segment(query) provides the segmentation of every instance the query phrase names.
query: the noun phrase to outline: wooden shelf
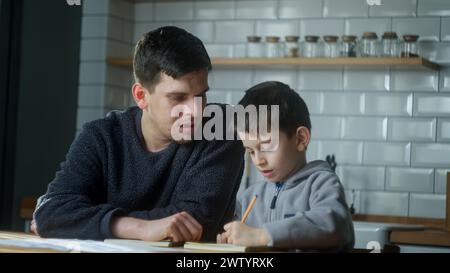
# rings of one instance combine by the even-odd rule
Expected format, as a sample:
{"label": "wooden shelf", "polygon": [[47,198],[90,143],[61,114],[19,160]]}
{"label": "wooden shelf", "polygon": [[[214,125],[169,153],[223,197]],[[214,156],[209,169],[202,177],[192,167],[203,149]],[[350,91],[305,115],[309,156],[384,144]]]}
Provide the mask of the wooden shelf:
{"label": "wooden shelf", "polygon": [[[213,58],[211,59],[213,66],[226,67],[244,67],[248,66],[253,67],[270,67],[274,66],[289,67],[295,66],[306,67],[326,68],[329,67],[376,67],[389,66],[393,67],[426,69],[439,70],[439,65],[422,58],[349,58],[341,57],[339,58]],[[131,68],[132,64],[132,58],[115,58],[112,57],[107,59],[107,64]]]}
{"label": "wooden shelf", "polygon": [[450,232],[443,230],[437,230],[429,229],[431,230],[415,231],[392,231],[390,235],[390,243],[397,244],[409,244],[416,245],[437,246],[450,247]]}

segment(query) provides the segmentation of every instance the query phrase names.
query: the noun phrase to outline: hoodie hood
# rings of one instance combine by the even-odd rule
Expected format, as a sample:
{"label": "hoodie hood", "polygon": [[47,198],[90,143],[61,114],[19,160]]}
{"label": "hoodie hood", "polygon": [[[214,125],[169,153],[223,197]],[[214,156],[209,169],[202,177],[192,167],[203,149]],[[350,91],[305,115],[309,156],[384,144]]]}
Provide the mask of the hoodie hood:
{"label": "hoodie hood", "polygon": [[302,182],[308,178],[311,174],[321,171],[333,172],[333,171],[330,166],[326,161],[320,160],[316,160],[314,161],[308,162],[305,166],[290,177],[284,182],[285,186],[285,188],[289,188],[294,186]]}

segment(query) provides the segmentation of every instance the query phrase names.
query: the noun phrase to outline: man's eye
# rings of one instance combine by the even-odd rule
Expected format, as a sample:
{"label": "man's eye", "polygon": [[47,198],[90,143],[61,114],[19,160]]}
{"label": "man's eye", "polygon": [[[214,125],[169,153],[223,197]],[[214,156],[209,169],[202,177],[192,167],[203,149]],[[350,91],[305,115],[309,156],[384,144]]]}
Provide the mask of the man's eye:
{"label": "man's eye", "polygon": [[183,101],[184,99],[184,97],[180,96],[172,96],[171,95],[170,100],[180,102],[178,101]]}

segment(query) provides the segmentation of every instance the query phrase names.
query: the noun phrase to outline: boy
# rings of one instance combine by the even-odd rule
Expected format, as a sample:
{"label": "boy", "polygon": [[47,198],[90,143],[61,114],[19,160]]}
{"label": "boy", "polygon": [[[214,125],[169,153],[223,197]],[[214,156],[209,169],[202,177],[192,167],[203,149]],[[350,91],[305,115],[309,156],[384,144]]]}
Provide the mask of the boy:
{"label": "boy", "polygon": [[[225,232],[217,236],[217,242],[248,246],[268,246],[295,249],[305,249],[350,250],[354,244],[354,234],[352,220],[345,199],[343,188],[337,176],[325,161],[317,161],[307,162],[306,152],[310,139],[311,122],[307,106],[300,96],[288,86],[279,82],[264,82],[249,89],[239,104],[245,107],[249,105],[279,105],[279,138],[278,147],[272,151],[264,151],[261,147],[270,140],[259,135],[253,141],[246,125],[244,133],[238,127],[238,133],[255,166],[267,180],[268,183],[258,183],[250,187],[238,197],[235,216],[240,220],[251,200],[256,196],[256,202],[244,223],[237,221],[229,223],[224,226]],[[247,126],[251,123],[246,119]]]}

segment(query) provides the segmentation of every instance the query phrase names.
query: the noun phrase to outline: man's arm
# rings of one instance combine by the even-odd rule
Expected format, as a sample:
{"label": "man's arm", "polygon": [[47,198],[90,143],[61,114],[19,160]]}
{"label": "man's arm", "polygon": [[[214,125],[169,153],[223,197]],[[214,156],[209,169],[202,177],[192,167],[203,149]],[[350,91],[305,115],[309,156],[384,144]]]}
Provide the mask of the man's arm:
{"label": "man's arm", "polygon": [[230,141],[212,140],[198,156],[198,159],[186,166],[187,172],[180,179],[175,190],[172,202],[169,206],[162,208],[156,208],[151,210],[130,212],[129,216],[142,219],[160,219],[184,210],[194,217],[203,227],[203,233],[202,240],[212,241],[216,241],[216,235],[221,231],[224,224],[232,219],[234,209],[236,192],[239,186],[243,170],[243,160],[244,150],[240,141]]}
{"label": "man's arm", "polygon": [[113,217],[124,215],[125,211],[105,203],[105,190],[103,184],[102,164],[100,157],[105,152],[100,137],[96,134],[96,130],[90,126],[86,125],[71,146],[65,160],[61,165],[61,169],[56,173],[56,177],[49,185],[46,194],[40,197],[34,215],[37,232],[43,237],[91,239],[101,239],[112,236],[109,229],[110,222]]}

